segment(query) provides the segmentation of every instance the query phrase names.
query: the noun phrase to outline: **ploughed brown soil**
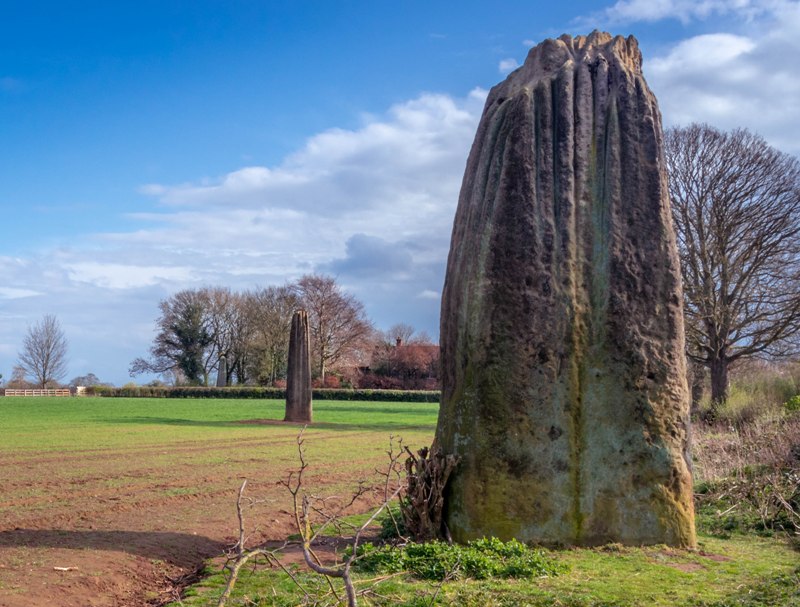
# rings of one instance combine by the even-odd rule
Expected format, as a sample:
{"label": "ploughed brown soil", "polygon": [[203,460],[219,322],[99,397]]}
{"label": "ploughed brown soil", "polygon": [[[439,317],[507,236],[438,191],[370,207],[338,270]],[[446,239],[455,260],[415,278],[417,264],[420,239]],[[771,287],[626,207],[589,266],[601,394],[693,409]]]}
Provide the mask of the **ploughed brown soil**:
{"label": "ploughed brown soil", "polygon": [[[146,445],[110,450],[83,449],[63,454],[40,452],[0,455],[0,607],[60,606],[65,607],[95,607],[160,605],[178,597],[178,591],[207,558],[217,556],[234,543],[237,529],[235,510],[236,495],[243,478],[248,478],[248,494],[260,502],[245,511],[251,545],[267,540],[278,540],[292,532],[291,508],[287,490],[277,483],[297,466],[296,444],[297,426],[287,426],[259,437],[179,442],[170,446]],[[378,440],[371,448],[368,434],[344,431],[308,429],[309,465],[306,484],[316,495],[347,495],[359,478],[374,477],[374,470],[386,463],[385,446]],[[342,451],[350,454],[343,462]]]}

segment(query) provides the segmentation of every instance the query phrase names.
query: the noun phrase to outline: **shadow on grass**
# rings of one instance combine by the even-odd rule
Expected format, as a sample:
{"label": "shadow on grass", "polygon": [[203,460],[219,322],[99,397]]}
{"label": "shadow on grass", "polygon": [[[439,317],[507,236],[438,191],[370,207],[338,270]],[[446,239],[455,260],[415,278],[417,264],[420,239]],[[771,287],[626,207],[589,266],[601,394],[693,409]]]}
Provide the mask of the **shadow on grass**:
{"label": "shadow on grass", "polygon": [[204,559],[221,554],[227,546],[222,543],[203,536],[183,533],[155,531],[85,530],[30,529],[15,529],[0,532],[0,548],[45,548],[56,549],[120,551],[150,559],[157,559],[181,567],[194,567]]}
{"label": "shadow on grass", "polygon": [[[420,423],[418,419],[408,420],[409,415],[418,416],[420,411],[406,408],[396,409],[389,407],[349,406],[326,411],[320,416],[324,420],[315,421],[307,425],[311,429],[322,429],[334,431],[391,431],[404,430],[434,432],[437,420],[433,419],[427,423]],[[298,428],[305,425],[291,422],[285,422],[280,419],[214,420],[204,420],[150,416],[135,416],[135,417],[100,419],[100,423],[115,424],[162,425],[171,426],[223,428],[239,428],[250,425],[282,426],[288,428]],[[348,421],[344,422],[330,421],[324,419],[338,413],[362,413],[366,418],[361,422]]]}
{"label": "shadow on grass", "polygon": [[[436,423],[424,424],[416,424],[399,421],[395,423],[365,424],[326,422],[314,422],[308,425],[308,429],[320,429],[336,431],[369,431],[384,432],[411,431],[428,432],[433,433],[436,427]],[[269,420],[254,420],[250,423],[262,422],[269,423]],[[301,424],[291,424],[299,428],[303,425]]]}
{"label": "shadow on grass", "polygon": [[197,420],[182,418],[176,418],[149,416],[134,416],[136,417],[117,418],[99,419],[96,421],[107,424],[162,425],[173,426],[196,427],[234,428],[242,426],[242,422],[235,420]]}
{"label": "shadow on grass", "polygon": [[[388,404],[384,403],[366,404],[342,404],[347,401],[334,401],[341,404],[327,408],[325,403],[333,401],[323,401],[313,401],[314,408],[318,411],[324,411],[327,413],[354,413],[375,414],[391,416],[418,416],[427,414],[433,416],[438,415],[438,403],[418,403],[412,404],[404,403]],[[430,413],[426,413],[425,407],[431,409]]]}

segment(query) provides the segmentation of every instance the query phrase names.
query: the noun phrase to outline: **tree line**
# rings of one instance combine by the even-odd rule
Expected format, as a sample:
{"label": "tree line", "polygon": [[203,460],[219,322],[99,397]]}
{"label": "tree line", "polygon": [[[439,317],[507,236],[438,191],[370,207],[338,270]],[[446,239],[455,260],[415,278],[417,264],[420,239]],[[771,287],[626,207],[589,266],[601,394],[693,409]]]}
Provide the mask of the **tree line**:
{"label": "tree line", "polygon": [[[730,366],[753,357],[780,359],[797,356],[800,349],[800,161],[770,146],[762,137],[741,128],[726,133],[703,123],[665,130],[665,155],[673,220],[680,257],[683,282],[686,342],[695,388],[710,380],[712,409],[727,400]],[[309,315],[314,373],[323,385],[333,370],[339,376],[358,368],[363,387],[428,387],[424,383],[438,376],[438,350],[427,335],[416,335],[408,325],[396,325],[387,335],[376,332],[360,301],[340,288],[332,277],[310,273],[292,284],[237,293],[221,286],[181,291],[160,302],[156,337],[147,357],[134,359],[129,368],[132,377],[142,373],[164,374],[179,383],[207,385],[225,357],[226,383],[274,385],[285,376],[289,324],[294,309],[305,308]],[[60,380],[66,372],[66,340],[55,316],[49,315],[28,329],[10,382],[21,384],[30,376],[42,388]]]}
{"label": "tree line", "polygon": [[[779,359],[797,356],[800,347],[800,161],[770,146],[762,137],[741,128],[726,133],[703,123],[665,130],[665,154],[673,221],[680,255],[683,284],[687,356],[693,369],[694,383],[700,386],[707,376],[711,387],[712,410],[727,399],[730,367],[740,361],[756,357]],[[324,379],[328,369],[344,361],[356,366],[365,362],[375,350],[374,334],[359,302],[345,296],[330,277],[310,275],[283,290],[309,311],[316,374]],[[228,366],[241,382],[260,378],[255,369],[271,369],[273,383],[285,355],[286,329],[249,350],[251,357],[258,353],[251,367],[243,366],[242,353],[232,352],[236,364]],[[424,349],[413,354],[410,349],[390,351],[384,347],[383,358],[377,366],[385,371],[404,366],[398,358],[410,358],[405,368],[424,366]],[[206,381],[213,360],[192,355],[195,362],[187,378]],[[162,302],[162,321],[171,319],[168,302]],[[277,325],[285,328],[290,320],[290,309]],[[157,342],[153,360],[158,360],[164,345]],[[272,352],[271,363],[262,363],[266,351]]]}
{"label": "tree line", "polygon": [[[366,314],[363,304],[351,294],[343,290],[333,277],[319,274],[309,274],[290,284],[237,292],[225,287],[206,287],[179,291],[159,303],[160,315],[156,321],[157,332],[147,357],[136,358],[129,367],[131,377],[146,373],[164,375],[172,384],[209,385],[219,372],[225,372],[224,385],[247,384],[273,386],[285,379],[290,325],[293,312],[302,308],[308,313],[313,373],[320,385],[337,385],[342,378],[351,385],[366,377],[359,385],[369,384],[371,375],[396,375],[407,378],[422,376],[435,378],[438,374],[438,348],[425,334],[417,336],[409,325],[397,325],[385,334],[376,330]],[[419,361],[412,346],[423,344],[437,355],[421,362],[423,368],[408,369]],[[404,387],[413,382],[405,381],[386,387]],[[391,339],[395,339],[394,348],[387,347]]]}

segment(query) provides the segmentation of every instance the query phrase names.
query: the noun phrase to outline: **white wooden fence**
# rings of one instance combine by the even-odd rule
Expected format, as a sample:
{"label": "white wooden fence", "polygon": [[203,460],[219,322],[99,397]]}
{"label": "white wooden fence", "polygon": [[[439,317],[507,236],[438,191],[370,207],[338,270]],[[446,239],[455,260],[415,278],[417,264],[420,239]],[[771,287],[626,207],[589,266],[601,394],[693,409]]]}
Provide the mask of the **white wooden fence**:
{"label": "white wooden fence", "polygon": [[45,396],[64,397],[68,397],[71,395],[69,389],[5,389],[5,396]]}

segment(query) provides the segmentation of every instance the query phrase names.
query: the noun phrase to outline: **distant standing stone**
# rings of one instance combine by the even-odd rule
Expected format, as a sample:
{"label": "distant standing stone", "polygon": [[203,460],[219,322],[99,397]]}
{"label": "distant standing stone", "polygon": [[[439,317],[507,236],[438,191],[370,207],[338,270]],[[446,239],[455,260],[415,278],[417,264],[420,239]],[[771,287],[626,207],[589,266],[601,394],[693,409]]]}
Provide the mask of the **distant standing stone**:
{"label": "distant standing stone", "polygon": [[595,32],[590,35],[547,40],[531,50],[523,66],[490,91],[466,168],[454,224],[442,303],[441,327],[443,392],[435,443],[446,454],[455,454],[462,460],[446,490],[445,520],[457,542],[489,535],[550,544],[589,545],[608,543],[695,545],[680,270],[670,213],[659,109],[641,73],[641,55],[636,40]]}
{"label": "distant standing stone", "polygon": [[294,313],[292,320],[289,344],[286,399],[285,421],[310,423],[312,419],[312,393],[310,355],[310,342],[307,311],[299,310]]}
{"label": "distant standing stone", "polygon": [[227,361],[225,356],[220,357],[217,378],[216,383],[216,387],[227,387]]}

